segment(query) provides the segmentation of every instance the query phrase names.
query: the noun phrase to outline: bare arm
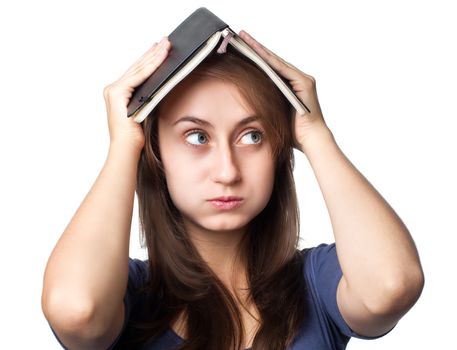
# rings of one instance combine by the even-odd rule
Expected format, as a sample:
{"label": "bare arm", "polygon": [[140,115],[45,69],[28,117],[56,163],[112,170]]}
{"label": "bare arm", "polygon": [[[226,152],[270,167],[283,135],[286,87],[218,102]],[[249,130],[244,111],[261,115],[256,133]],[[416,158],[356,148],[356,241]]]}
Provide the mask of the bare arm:
{"label": "bare arm", "polygon": [[[76,350],[80,344],[87,348],[88,343],[81,344],[81,338],[93,341],[96,347],[105,348],[109,346],[121,329],[123,320],[123,299],[127,285],[128,269],[129,239],[135,187],[136,183],[136,170],[140,151],[132,151],[131,147],[121,144],[111,144],[106,161],[98,177],[56,245],[49,259],[45,272],[42,299],[43,310],[48,320],[67,346]],[[106,334],[106,329],[111,329],[111,334]],[[75,332],[72,339],[70,332]]]}
{"label": "bare arm", "polygon": [[338,287],[337,297],[338,305],[343,316],[352,329],[363,335],[380,335],[391,329],[406,312],[412,307],[419,297],[423,288],[424,278],[418,253],[410,233],[393,209],[341,151],[329,130],[317,128],[315,134],[308,134],[308,141],[303,146],[320,186],[330,216],[336,243],[338,258],[343,272],[343,276]]}
{"label": "bare arm", "polygon": [[250,45],[278,72],[289,81],[298,97],[309,107],[311,112],[301,116],[296,113],[294,123],[295,146],[306,155],[315,174],[329,212],[335,238],[338,257],[343,273],[337,292],[338,306],[345,320],[353,330],[362,335],[380,335],[393,327],[398,321],[414,304],[421,294],[424,283],[424,277],[418,253],[410,233],[399,217],[384,199],[341,151],[324,120],[318,99],[315,79],[284,60],[250,36],[246,31],[241,31],[240,36]]}
{"label": "bare arm", "polygon": [[127,118],[127,106],[133,90],[155,71],[167,55],[172,44],[165,37],[161,44],[156,43],[125,72],[123,76],[112,84],[108,85],[104,90],[110,136],[110,147],[106,161],[97,179],[57,243],[50,257],[45,271],[42,295],[42,308],[46,318],[64,344],[71,349],[105,349],[111,345],[121,330],[124,320],[124,308],[123,299],[126,291],[128,276],[129,239],[134,197],[136,186],[137,167],[145,137],[141,126],[131,118]]}

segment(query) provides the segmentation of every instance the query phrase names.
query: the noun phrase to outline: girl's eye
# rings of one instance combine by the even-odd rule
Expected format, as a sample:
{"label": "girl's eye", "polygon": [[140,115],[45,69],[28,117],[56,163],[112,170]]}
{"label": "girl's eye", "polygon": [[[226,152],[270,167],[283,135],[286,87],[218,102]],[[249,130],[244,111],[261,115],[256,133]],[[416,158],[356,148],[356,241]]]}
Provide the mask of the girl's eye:
{"label": "girl's eye", "polygon": [[259,130],[252,130],[244,135],[242,138],[242,140],[246,140],[251,144],[257,144],[261,142],[263,137],[263,132]]}
{"label": "girl's eye", "polygon": [[[197,146],[202,145],[208,143],[207,137],[203,132],[196,130],[188,132],[185,138],[186,142],[192,146]],[[262,142],[263,136],[263,132],[259,130],[253,130],[243,135],[241,140],[245,143],[250,144],[258,144]]]}
{"label": "girl's eye", "polygon": [[200,145],[207,142],[206,136],[201,132],[197,131],[194,131],[187,134],[185,139],[187,143],[188,143],[194,146]]}

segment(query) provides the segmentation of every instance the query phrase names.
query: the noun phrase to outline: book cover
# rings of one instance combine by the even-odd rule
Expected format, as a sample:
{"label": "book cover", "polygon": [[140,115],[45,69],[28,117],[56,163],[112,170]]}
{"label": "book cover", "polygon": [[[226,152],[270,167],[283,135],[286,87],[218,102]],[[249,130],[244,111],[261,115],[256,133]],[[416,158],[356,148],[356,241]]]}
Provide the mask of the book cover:
{"label": "book cover", "polygon": [[172,45],[169,54],[153,74],[135,89],[127,107],[128,111],[128,117],[133,117],[137,123],[141,123],[161,100],[202,61],[218,47],[218,52],[225,52],[227,44],[233,46],[238,52],[247,57],[268,75],[298,112],[303,115],[310,110],[296,97],[288,82],[281,77],[246,43],[223,21],[204,7],[200,7],[182,22],[168,37]]}

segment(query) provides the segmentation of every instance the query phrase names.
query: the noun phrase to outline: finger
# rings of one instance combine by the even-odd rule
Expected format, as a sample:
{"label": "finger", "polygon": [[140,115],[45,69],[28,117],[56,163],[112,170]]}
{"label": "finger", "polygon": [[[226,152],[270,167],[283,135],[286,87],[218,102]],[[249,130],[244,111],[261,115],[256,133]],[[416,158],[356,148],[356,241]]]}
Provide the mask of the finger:
{"label": "finger", "polygon": [[246,41],[250,44],[256,48],[266,56],[269,56],[274,57],[279,60],[284,64],[288,65],[289,63],[274,53],[269,49],[259,42],[248,33],[245,31],[240,31],[240,36],[242,35],[245,40]]}
{"label": "finger", "polygon": [[171,44],[167,36],[163,37],[159,43],[153,45],[140,59],[141,60],[146,60],[148,59],[158,51],[159,51],[163,48],[168,49],[171,47]]}
{"label": "finger", "polygon": [[239,36],[249,45],[274,69],[287,79],[291,80],[295,78],[294,74],[293,69],[288,63],[261,44],[257,41],[245,31],[240,31]]}
{"label": "finger", "polygon": [[162,47],[154,52],[148,61],[143,62],[133,66],[117,81],[118,84],[129,88],[134,88],[139,85],[147,79],[160,65],[167,56],[168,54],[168,50],[166,47]]}
{"label": "finger", "polygon": [[265,58],[272,60],[274,59],[281,62],[281,63],[285,65],[289,65],[289,63],[284,60],[280,57],[267,48],[256,40],[249,34],[246,31],[242,30],[239,34],[241,38],[245,41],[257,51]]}
{"label": "finger", "polygon": [[154,43],[151,48],[146,51],[134,64],[132,64],[126,72],[126,74],[132,71],[137,70],[137,68],[142,66],[144,65],[146,61],[153,59],[160,51],[163,48],[169,49],[170,45],[170,43],[167,37],[163,37],[161,41],[158,43]]}
{"label": "finger", "polygon": [[141,83],[155,71],[160,65],[167,56],[169,51],[165,48],[161,48],[161,49],[154,53],[154,55],[147,61],[140,65],[130,74],[125,77],[125,79],[129,86],[136,87]]}
{"label": "finger", "polygon": [[241,38],[254,48],[258,54],[270,64],[273,68],[279,72],[285,77],[289,79],[292,79],[296,78],[293,71],[296,70],[311,79],[313,79],[310,75],[306,74],[290,63],[286,61],[280,57],[253,38],[250,34],[243,30],[239,34]]}
{"label": "finger", "polygon": [[145,58],[151,55],[152,54],[156,53],[159,45],[157,42],[153,44],[151,48],[147,51],[140,57],[126,70],[125,74],[126,74],[134,70],[140,65],[141,65]]}

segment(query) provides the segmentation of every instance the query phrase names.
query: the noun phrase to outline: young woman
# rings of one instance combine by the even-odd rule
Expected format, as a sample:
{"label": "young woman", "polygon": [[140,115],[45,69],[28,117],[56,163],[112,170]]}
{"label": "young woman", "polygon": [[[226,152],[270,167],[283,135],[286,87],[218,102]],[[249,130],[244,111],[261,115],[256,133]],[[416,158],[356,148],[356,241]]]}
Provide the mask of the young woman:
{"label": "young woman", "polygon": [[[120,79],[104,89],[111,143],[107,159],[99,176],[52,252],[46,268],[42,298],[43,312],[61,345],[70,349],[314,349],[344,349],[351,336],[370,340],[385,335],[416,302],[422,291],[424,278],[417,250],[406,227],[388,204],[342,153],[324,120],[317,98],[315,79],[281,59],[241,30],[240,36],[288,81],[312,112],[300,117],[266,75],[246,59],[229,49],[225,54],[213,54],[169,93],[141,125],[126,117],[128,103],[133,89],[154,72],[167,56],[172,44],[165,38],[146,52]],[[309,160],[324,196],[334,231],[335,243],[299,250],[299,215],[293,175],[293,148],[300,150]],[[146,261],[129,258],[129,236],[135,190],[138,196],[140,222],[149,257]]]}

